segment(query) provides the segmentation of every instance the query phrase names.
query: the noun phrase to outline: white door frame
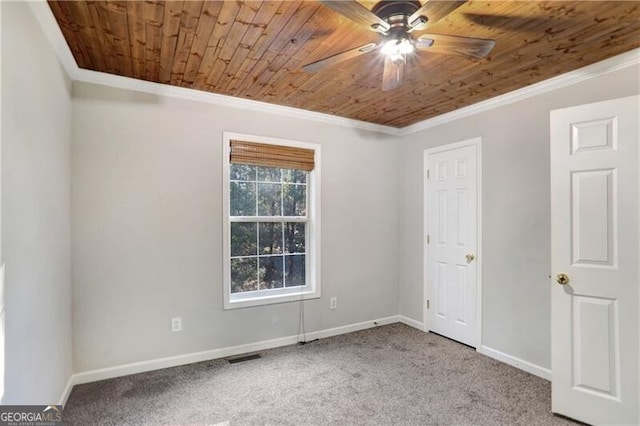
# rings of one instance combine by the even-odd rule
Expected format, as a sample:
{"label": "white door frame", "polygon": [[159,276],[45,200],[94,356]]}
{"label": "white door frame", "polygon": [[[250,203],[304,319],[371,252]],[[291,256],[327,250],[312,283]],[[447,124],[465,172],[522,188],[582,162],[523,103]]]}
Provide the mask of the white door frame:
{"label": "white door frame", "polygon": [[423,198],[423,300],[423,331],[429,331],[428,315],[427,308],[427,299],[429,299],[428,272],[428,246],[427,242],[428,226],[428,202],[429,180],[427,174],[429,156],[439,153],[470,146],[476,146],[476,165],[477,205],[477,211],[476,218],[477,222],[476,289],[476,351],[480,352],[482,345],[482,265],[483,261],[482,248],[482,152],[482,139],[480,136],[470,139],[431,148],[424,150],[423,177],[424,187]]}

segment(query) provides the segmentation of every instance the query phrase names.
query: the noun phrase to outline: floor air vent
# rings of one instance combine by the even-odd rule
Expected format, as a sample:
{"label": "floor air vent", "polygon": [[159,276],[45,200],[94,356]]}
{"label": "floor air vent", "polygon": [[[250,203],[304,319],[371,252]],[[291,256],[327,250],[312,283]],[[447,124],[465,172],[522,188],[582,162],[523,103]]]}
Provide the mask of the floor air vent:
{"label": "floor air vent", "polygon": [[233,364],[248,361],[257,359],[261,358],[261,355],[257,353],[253,353],[255,354],[245,354],[227,358],[227,361],[231,364]]}

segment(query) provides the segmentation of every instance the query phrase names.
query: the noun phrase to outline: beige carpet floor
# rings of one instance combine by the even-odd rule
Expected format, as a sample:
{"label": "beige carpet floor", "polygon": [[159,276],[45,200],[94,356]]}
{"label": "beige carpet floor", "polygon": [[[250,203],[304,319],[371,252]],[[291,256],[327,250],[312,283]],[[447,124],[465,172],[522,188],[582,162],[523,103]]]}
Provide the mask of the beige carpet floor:
{"label": "beige carpet floor", "polygon": [[550,413],[550,382],[479,354],[470,348],[434,334],[421,332],[402,324],[394,324],[325,339],[305,345],[295,345],[261,352],[262,358],[233,364],[221,359],[75,386],[64,410],[63,421],[70,425],[172,425],[204,424],[321,425],[560,425],[573,423]]}

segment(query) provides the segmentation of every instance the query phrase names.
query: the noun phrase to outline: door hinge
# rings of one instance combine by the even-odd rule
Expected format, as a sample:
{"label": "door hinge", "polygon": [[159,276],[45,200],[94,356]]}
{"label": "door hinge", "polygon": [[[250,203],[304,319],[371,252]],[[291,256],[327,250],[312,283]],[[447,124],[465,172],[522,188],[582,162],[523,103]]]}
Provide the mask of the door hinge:
{"label": "door hinge", "polygon": [[427,179],[431,178],[430,177],[430,170],[428,169],[427,168],[426,173]]}
{"label": "door hinge", "polygon": [[427,244],[430,244],[430,236],[431,235],[427,234],[426,239]]}
{"label": "door hinge", "polygon": [[430,309],[430,301],[431,300],[427,299],[427,304],[426,302],[427,306],[427,309]]}

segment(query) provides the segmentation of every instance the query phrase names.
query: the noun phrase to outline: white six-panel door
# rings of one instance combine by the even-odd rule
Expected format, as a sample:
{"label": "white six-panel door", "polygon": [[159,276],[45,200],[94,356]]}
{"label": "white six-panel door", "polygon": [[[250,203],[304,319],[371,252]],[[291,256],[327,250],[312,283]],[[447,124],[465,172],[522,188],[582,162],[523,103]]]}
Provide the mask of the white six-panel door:
{"label": "white six-panel door", "polygon": [[639,424],[638,391],[640,354],[639,347],[639,230],[638,213],[639,193],[638,158],[640,98],[636,96],[557,110],[551,112],[552,275],[552,408],[554,412],[592,424]]}
{"label": "white six-panel door", "polygon": [[430,330],[466,344],[476,347],[477,343],[477,203],[477,145],[475,140],[463,143],[426,152],[425,162],[428,175],[426,181],[426,284],[425,288],[428,301],[426,320],[426,326]]}

